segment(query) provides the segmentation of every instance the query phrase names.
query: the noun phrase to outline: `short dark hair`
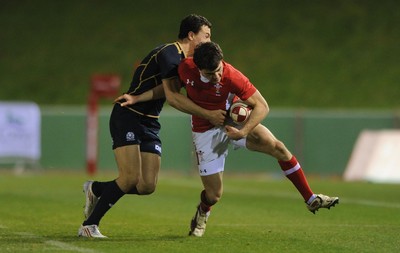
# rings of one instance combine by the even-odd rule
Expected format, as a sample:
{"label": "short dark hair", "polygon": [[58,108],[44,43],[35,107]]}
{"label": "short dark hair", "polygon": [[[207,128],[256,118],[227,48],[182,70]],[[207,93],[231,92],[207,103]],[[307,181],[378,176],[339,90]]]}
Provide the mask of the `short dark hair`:
{"label": "short dark hair", "polygon": [[193,60],[197,67],[201,70],[216,70],[219,65],[220,61],[224,60],[223,59],[223,54],[222,50],[218,44],[214,42],[206,42],[200,44],[196,47],[194,51]]}
{"label": "short dark hair", "polygon": [[199,32],[202,26],[207,26],[211,29],[212,25],[205,17],[195,14],[190,14],[181,21],[180,28],[178,36],[179,39],[183,39],[187,37],[190,31],[196,34]]}

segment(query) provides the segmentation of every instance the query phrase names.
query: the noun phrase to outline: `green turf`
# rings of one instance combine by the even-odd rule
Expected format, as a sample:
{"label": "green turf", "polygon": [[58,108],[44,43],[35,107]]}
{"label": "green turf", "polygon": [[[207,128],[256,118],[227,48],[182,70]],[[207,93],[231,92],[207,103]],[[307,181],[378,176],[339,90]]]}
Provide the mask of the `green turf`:
{"label": "green turf", "polygon": [[[1,171],[0,176],[0,252],[196,252],[326,252],[400,252],[400,185],[388,184],[351,183],[334,180],[311,179],[310,183],[315,191],[340,196],[340,204],[330,210],[321,210],[314,215],[307,211],[299,195],[288,180],[272,179],[264,176],[240,178],[226,176],[225,181],[225,191],[222,200],[214,207],[208,223],[207,232],[203,238],[187,237],[189,222],[195,210],[201,187],[198,177],[178,176],[162,174],[156,193],[150,196],[127,196],[121,199],[102,220],[101,231],[110,238],[101,240],[78,238],[77,231],[82,219],[83,196],[80,185],[88,178],[86,174],[74,172],[44,172],[36,174],[26,174],[17,176],[10,172]],[[111,179],[114,174],[99,174],[94,179]]]}

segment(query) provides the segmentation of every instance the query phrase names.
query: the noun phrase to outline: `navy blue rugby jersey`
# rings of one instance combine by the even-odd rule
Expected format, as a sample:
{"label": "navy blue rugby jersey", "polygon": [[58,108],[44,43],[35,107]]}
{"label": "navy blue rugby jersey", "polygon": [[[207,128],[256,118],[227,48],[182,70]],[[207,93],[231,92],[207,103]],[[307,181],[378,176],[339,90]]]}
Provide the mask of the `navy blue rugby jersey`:
{"label": "navy blue rugby jersey", "polygon": [[[174,42],[161,45],[152,50],[142,61],[135,71],[127,94],[137,95],[152,89],[158,85],[162,85],[162,79],[167,79],[179,76],[178,75],[177,68],[182,59],[185,58],[184,54],[178,42]],[[165,97],[161,99],[153,100],[139,103],[129,106],[131,110],[137,113],[151,117],[158,117],[165,101]]]}

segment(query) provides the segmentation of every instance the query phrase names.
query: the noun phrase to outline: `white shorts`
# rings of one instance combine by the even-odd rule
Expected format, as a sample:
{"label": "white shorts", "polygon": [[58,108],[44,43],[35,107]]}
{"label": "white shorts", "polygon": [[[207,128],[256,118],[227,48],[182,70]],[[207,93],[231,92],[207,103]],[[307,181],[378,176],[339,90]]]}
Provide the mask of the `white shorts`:
{"label": "white shorts", "polygon": [[228,148],[229,144],[233,144],[234,150],[242,147],[246,147],[246,137],[236,141],[228,138],[225,132],[224,127],[216,127],[214,128],[202,133],[192,132],[193,142],[195,149],[196,153],[199,172],[200,176],[205,176],[215,174],[224,171],[225,158],[228,154]]}

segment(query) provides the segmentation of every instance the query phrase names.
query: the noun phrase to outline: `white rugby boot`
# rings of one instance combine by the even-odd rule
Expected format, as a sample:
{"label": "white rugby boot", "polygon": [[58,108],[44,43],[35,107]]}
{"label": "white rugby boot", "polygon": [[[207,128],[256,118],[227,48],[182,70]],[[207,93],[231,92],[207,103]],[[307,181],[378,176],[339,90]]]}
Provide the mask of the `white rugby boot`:
{"label": "white rugby boot", "polygon": [[199,205],[194,216],[191,221],[191,225],[189,233],[190,236],[201,237],[202,237],[205,232],[206,226],[207,221],[210,214],[210,211],[206,212],[202,211]]}
{"label": "white rugby boot", "polygon": [[78,232],[78,236],[80,237],[97,238],[107,238],[107,236],[102,235],[97,225],[88,225],[84,226],[82,224]]}
{"label": "white rugby boot", "polygon": [[316,211],[321,208],[325,208],[329,209],[337,204],[339,204],[339,198],[337,197],[331,197],[321,194],[316,194],[316,196],[314,200],[309,204],[307,204],[307,206],[308,210],[315,214]]}

